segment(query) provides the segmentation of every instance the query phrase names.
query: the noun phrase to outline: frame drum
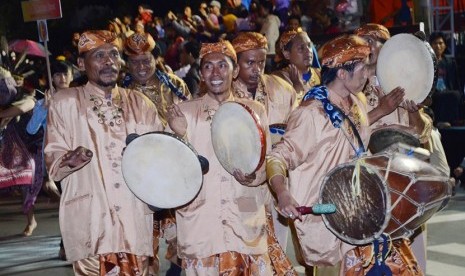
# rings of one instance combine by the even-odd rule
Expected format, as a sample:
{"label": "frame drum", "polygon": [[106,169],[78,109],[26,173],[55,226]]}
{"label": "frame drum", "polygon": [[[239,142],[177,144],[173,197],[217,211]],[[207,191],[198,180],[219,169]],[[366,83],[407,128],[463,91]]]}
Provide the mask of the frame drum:
{"label": "frame drum", "polygon": [[222,104],[213,116],[211,127],[211,134],[212,142],[215,154],[223,168],[231,174],[237,169],[241,170],[245,175],[251,174],[261,167],[265,158],[266,148],[266,142],[265,133],[261,125],[259,118],[252,109],[245,105],[237,102],[227,102]]}
{"label": "frame drum", "polygon": [[194,148],[175,135],[164,132],[150,132],[136,138],[128,144],[124,152],[122,160],[122,168],[123,176],[129,188],[139,199],[152,206],[163,209],[174,208],[184,205],[191,201],[197,194],[201,187],[203,179],[202,171],[198,156]]}
{"label": "frame drum", "polygon": [[405,89],[405,97],[413,101],[418,104],[425,100],[432,90],[435,79],[436,70],[434,54],[428,44],[411,34],[397,34],[389,39],[381,48],[378,58],[376,71],[377,77],[381,86],[385,93],[388,93],[399,86]]}
{"label": "frame drum", "polygon": [[398,128],[392,127],[384,127],[376,130],[372,132],[369,142],[368,148],[371,153],[375,154],[383,151],[392,145],[396,143],[402,143],[406,145],[410,146],[414,148],[417,148],[421,146],[419,139],[413,135],[404,130]]}

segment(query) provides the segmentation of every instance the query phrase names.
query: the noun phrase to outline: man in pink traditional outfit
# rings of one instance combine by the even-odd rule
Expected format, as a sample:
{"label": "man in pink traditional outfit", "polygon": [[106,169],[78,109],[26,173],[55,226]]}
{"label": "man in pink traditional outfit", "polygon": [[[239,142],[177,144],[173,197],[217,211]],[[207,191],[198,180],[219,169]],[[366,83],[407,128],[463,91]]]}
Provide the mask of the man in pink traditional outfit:
{"label": "man in pink traditional outfit", "polygon": [[[127,57],[128,68],[133,80],[129,88],[140,92],[149,98],[155,105],[157,109],[158,115],[164,126],[166,126],[166,114],[168,106],[191,98],[191,95],[184,81],[174,74],[162,72],[156,65],[156,59],[152,52],[157,44],[149,33],[140,34],[136,33],[126,38],[124,42],[124,52]],[[172,262],[171,269],[179,269],[179,266],[172,266],[179,263],[176,252],[176,230],[174,214],[172,210],[165,209],[154,213],[154,258],[150,261],[151,269],[151,273],[158,274],[160,264],[158,256],[159,246],[159,239],[163,236],[168,244],[168,248],[165,257]]]}
{"label": "man in pink traditional outfit", "polygon": [[[245,98],[236,98],[232,92],[231,85],[233,77],[237,77],[238,71],[236,54],[231,44],[225,41],[203,45],[200,52],[201,64],[201,77],[205,84],[206,94],[199,98],[172,106],[168,112],[169,127],[177,134],[183,137],[195,147],[199,154],[206,157],[210,164],[209,172],[204,176],[202,188],[196,198],[186,206],[177,210],[176,215],[178,234],[178,254],[183,260],[183,265],[186,270],[186,275],[226,275],[273,275],[270,257],[267,251],[267,225],[265,206],[269,191],[265,183],[266,178],[264,165],[251,175],[245,175],[240,171],[230,174],[221,166],[214,152],[210,132],[212,117],[221,104],[228,101],[237,101],[250,107],[259,117],[263,127],[268,128],[266,112],[261,104]],[[270,150],[269,136],[267,134],[267,146]]]}
{"label": "man in pink traditional outfit", "polygon": [[178,103],[184,100],[190,99],[191,95],[185,82],[180,78],[173,74],[164,72],[158,68],[156,58],[152,53],[156,45],[154,40],[151,35],[147,33],[141,34],[136,33],[127,38],[124,43],[124,52],[127,56],[127,61],[129,72],[134,80],[130,83],[129,88],[141,92],[149,98],[154,103],[157,108],[158,114],[164,125],[166,125],[166,117],[167,107],[174,103]]}
{"label": "man in pink traditional outfit", "polygon": [[[376,70],[379,53],[385,42],[391,37],[389,31],[385,26],[373,23],[369,23],[357,28],[354,32],[368,43],[371,49],[368,68],[369,74],[369,79],[363,91],[367,99],[368,114],[371,126],[373,131],[380,129],[388,129],[405,131],[417,137],[422,144],[426,144],[431,137],[432,129],[432,121],[412,100],[405,100],[402,105],[386,116],[380,116],[380,106],[385,93],[377,83]],[[407,239],[397,240],[393,245],[392,252],[386,262],[393,272],[395,271],[394,275],[421,275],[422,270],[424,274],[426,270],[426,226],[419,228],[411,238],[414,243],[407,242]],[[366,259],[370,257],[371,247],[366,246],[357,248],[351,251],[347,254],[344,263],[343,271],[349,275],[365,270],[367,271],[372,267],[367,265],[362,268],[361,263],[367,263]],[[396,262],[392,260],[404,258],[412,253],[413,250],[414,255],[411,262],[408,266],[403,262]],[[398,87],[391,91],[388,95],[398,90],[403,88]]]}
{"label": "man in pink traditional outfit", "polygon": [[293,86],[297,94],[297,101],[300,102],[307,91],[313,87],[321,84],[320,69],[312,67],[315,57],[312,49],[313,44],[307,33],[300,28],[296,30],[289,30],[281,34],[279,41],[279,47],[288,65],[281,70],[272,73],[280,77]]}
{"label": "man in pink traditional outfit", "polygon": [[[252,99],[263,104],[267,113],[269,125],[276,124],[286,124],[292,110],[297,106],[296,97],[296,93],[293,87],[281,78],[274,75],[269,75],[264,73],[268,45],[266,37],[259,33],[253,32],[242,32],[231,42],[237,54],[239,71],[238,77],[233,82],[233,92],[236,97]],[[287,219],[279,216],[273,207],[270,211],[273,215],[273,222],[276,236],[282,248],[286,250],[287,246],[288,226]]]}
{"label": "man in pink traditional outfit", "polygon": [[[380,99],[384,96],[386,91],[382,90],[377,80],[376,73],[377,62],[379,53],[385,42],[391,37],[388,29],[382,25],[371,23],[362,26],[355,30],[354,33],[362,38],[369,44],[371,51],[368,67],[369,75],[368,81],[363,91],[367,99],[367,105],[369,113],[369,119],[373,130],[385,127],[395,128],[406,131],[417,136],[422,144],[426,143],[430,136],[432,128],[432,123],[429,117],[425,115],[413,101],[406,99],[402,106],[396,109],[391,113],[385,116],[380,116],[379,107],[382,102]],[[403,88],[397,87],[392,91],[396,91]]]}
{"label": "man in pink traditional outfit", "polygon": [[55,94],[50,104],[47,120],[46,145],[44,150],[46,162],[50,177],[55,181],[60,181],[63,189],[60,205],[60,226],[68,260],[72,261],[76,275],[106,275],[106,273],[126,273],[146,275],[148,256],[153,256],[152,239],[153,222],[152,214],[145,203],[141,201],[130,191],[123,178],[121,168],[122,153],[127,135],[133,133],[141,134],[152,131],[162,130],[162,125],[157,115],[157,110],[151,101],[141,93],[120,88],[116,85],[121,63],[120,51],[121,43],[114,34],[108,31],[87,31],[81,35],[78,47],[80,56],[78,60],[79,67],[86,71],[89,81],[85,86],[61,90]]}
{"label": "man in pink traditional outfit", "polygon": [[[326,273],[337,275],[339,271],[338,265],[345,253],[353,247],[341,241],[326,228],[320,216],[303,216],[297,211],[296,206],[311,206],[317,203],[321,181],[327,172],[339,164],[347,162],[364,151],[363,145],[368,143],[370,129],[365,100],[362,90],[368,78],[368,58],[371,48],[358,36],[342,36],[326,43],[322,48],[322,81],[325,86],[316,86],[306,94],[300,106],[291,113],[283,139],[272,151],[267,158],[267,175],[272,189],[276,192],[278,200],[278,211],[284,216],[295,220],[295,225],[301,252],[305,266],[317,266],[317,276]],[[285,179],[288,169],[290,182],[288,188]],[[384,114],[391,112],[395,107],[387,106]],[[404,93],[400,90],[398,98],[402,99]]]}

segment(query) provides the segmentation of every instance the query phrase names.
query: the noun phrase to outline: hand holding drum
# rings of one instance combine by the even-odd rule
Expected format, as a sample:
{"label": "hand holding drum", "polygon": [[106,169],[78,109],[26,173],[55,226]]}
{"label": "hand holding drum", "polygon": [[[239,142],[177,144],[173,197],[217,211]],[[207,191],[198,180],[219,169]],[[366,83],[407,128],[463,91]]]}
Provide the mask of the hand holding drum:
{"label": "hand holding drum", "polygon": [[123,176],[130,190],[141,200],[151,206],[162,209],[176,208],[185,205],[195,198],[201,187],[203,179],[203,171],[208,171],[208,161],[204,158],[199,156],[195,150],[188,142],[184,141],[176,135],[164,132],[153,132],[142,135],[130,134],[127,139],[129,143],[124,151],[122,162],[122,168]]}
{"label": "hand holding drum", "polygon": [[235,102],[224,102],[218,109],[213,117],[211,127],[211,137],[215,154],[223,168],[240,182],[246,185],[255,179],[255,172],[260,168],[264,161],[266,150],[266,142],[265,133],[255,112],[247,106],[241,103]]}
{"label": "hand holding drum", "polygon": [[413,101],[417,104],[421,103],[425,100],[432,90],[434,81],[436,77],[436,65],[434,53],[429,45],[414,35],[408,34],[399,34],[390,38],[382,47],[379,54],[376,71],[377,77],[383,90],[388,93],[397,87],[402,87],[405,91],[405,98]]}

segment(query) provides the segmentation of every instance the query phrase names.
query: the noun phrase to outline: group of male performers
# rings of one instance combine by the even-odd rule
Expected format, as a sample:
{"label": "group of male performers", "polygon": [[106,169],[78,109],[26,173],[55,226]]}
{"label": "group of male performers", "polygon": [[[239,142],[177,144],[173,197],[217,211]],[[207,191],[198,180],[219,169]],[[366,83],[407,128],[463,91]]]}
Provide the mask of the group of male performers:
{"label": "group of male performers", "polygon": [[[288,227],[295,227],[298,256],[308,275],[365,275],[372,264],[369,256],[364,255],[364,249],[344,242],[326,228],[321,217],[312,215],[303,216],[295,207],[317,204],[322,177],[333,168],[363,154],[374,126],[399,125],[424,139],[428,138],[431,122],[414,103],[403,100],[404,90],[398,87],[386,96],[373,81],[378,48],[389,38],[389,32],[382,25],[370,24],[359,28],[354,35],[344,35],[325,43],[321,48],[321,71],[312,67],[315,58],[310,37],[300,29],[283,34],[279,43],[284,56],[289,62],[288,67],[273,75],[264,74],[267,49],[266,37],[257,33],[240,33],[232,42],[202,43],[200,54],[201,97],[193,99],[183,81],[171,74],[157,69],[152,51],[155,43],[149,35],[134,34],[123,43],[110,31],[87,31],[81,35],[78,46],[79,56],[78,65],[87,75],[89,81],[86,85],[65,90],[54,95],[49,108],[46,136],[45,157],[51,179],[62,182],[63,191],[60,204],[60,225],[67,255],[76,275],[157,275],[158,265],[149,262],[151,256],[156,255],[161,231],[174,251],[187,275],[297,275],[286,255]],[[127,135],[133,133],[143,134],[152,131],[167,131],[175,134],[191,144],[198,153],[209,160],[209,171],[204,175],[201,190],[190,203],[174,210],[175,216],[167,219],[154,218],[153,212],[131,192],[123,179],[121,161]],[[247,106],[257,114],[266,134],[266,162],[254,173],[248,175],[237,169],[232,175],[224,169],[215,154],[210,131],[212,119],[221,104],[230,100]],[[423,275],[414,258],[407,261],[399,255],[411,253],[408,243],[404,242],[393,250],[387,262],[395,275]],[[126,89],[117,86],[123,46],[133,83]],[[280,142],[271,147],[268,126],[275,123],[287,124],[286,131]]]}

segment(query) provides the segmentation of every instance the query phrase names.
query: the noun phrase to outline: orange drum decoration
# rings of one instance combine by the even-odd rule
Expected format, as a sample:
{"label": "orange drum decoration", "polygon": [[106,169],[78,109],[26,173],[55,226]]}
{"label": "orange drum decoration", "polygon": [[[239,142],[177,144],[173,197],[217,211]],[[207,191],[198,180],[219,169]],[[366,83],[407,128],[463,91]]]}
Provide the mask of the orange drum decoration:
{"label": "orange drum decoration", "polygon": [[423,224],[437,212],[445,206],[450,198],[452,189],[448,182],[449,178],[430,164],[411,156],[395,152],[384,152],[375,155],[361,158],[353,162],[342,164],[333,169],[324,177],[320,192],[319,203],[336,205],[336,213],[328,215],[322,215],[326,227],[342,240],[348,243],[358,245],[368,244],[379,238],[381,234],[385,234],[392,239],[396,239],[410,236],[414,230]]}
{"label": "orange drum decoration", "polygon": [[237,169],[241,170],[244,174],[251,174],[260,168],[264,161],[266,150],[266,139],[265,132],[260,122],[259,118],[252,109],[245,105],[237,102],[227,102],[222,104],[213,116],[211,127],[211,137],[215,154],[223,168],[231,174]]}

